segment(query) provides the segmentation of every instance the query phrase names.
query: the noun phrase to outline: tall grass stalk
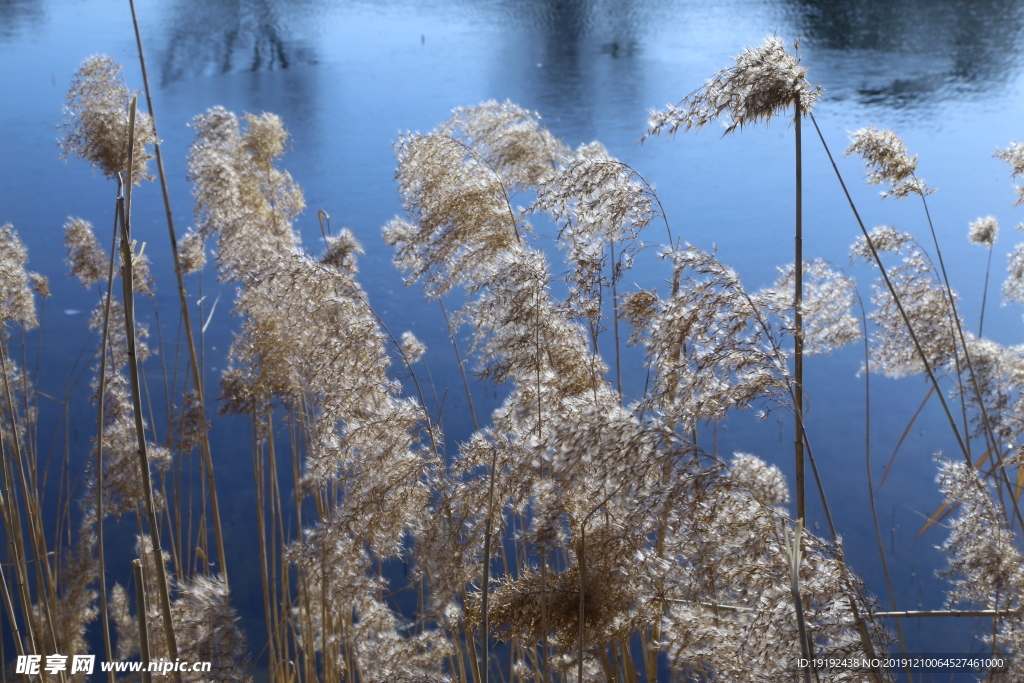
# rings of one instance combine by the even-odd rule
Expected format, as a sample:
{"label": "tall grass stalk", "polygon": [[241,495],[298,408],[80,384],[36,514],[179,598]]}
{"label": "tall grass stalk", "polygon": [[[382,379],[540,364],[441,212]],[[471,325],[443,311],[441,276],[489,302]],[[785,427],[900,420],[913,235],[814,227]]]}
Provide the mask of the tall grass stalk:
{"label": "tall grass stalk", "polygon": [[[110,616],[108,612],[108,596],[106,582],[105,538],[104,527],[104,470],[103,455],[108,348],[108,338],[112,300],[112,292],[116,247],[120,229],[120,207],[116,206],[115,212],[108,269],[100,347],[99,381],[97,391],[96,486],[96,506],[97,560],[98,566],[101,628],[104,646],[104,653],[108,661],[113,661],[113,651],[110,633]],[[109,683],[114,683],[114,672],[109,670],[107,678]]]}
{"label": "tall grass stalk", "polygon": [[137,559],[132,562],[133,577],[135,585],[140,653],[143,669],[141,674],[143,683],[151,683],[151,674],[148,669],[149,664],[152,660],[148,622],[148,599],[146,593],[146,582],[141,559]]}
{"label": "tall grass stalk", "polygon": [[[3,601],[11,631],[16,653],[22,657],[25,653],[24,647],[21,637],[21,630],[18,625],[17,611],[10,593],[8,589],[8,583],[3,568],[4,563],[0,563],[0,596],[2,596]],[[5,502],[4,494],[0,490],[0,513],[5,519],[10,512]]]}
{"label": "tall grass stalk", "polygon": [[979,318],[978,337],[982,337],[984,322],[987,298],[992,255],[994,248],[994,241],[988,245],[988,252],[987,256],[982,298]]}
{"label": "tall grass stalk", "polygon": [[[134,307],[134,273],[135,261],[141,254],[134,253],[134,243],[131,238],[131,205],[134,144],[137,98],[132,97],[129,110],[128,155],[128,174],[123,197],[118,198],[121,238],[120,250],[123,270],[122,275],[126,332],[132,401],[138,445],[138,451],[149,530],[152,539],[155,569],[169,658],[177,660],[178,651],[172,616],[167,577],[163,561],[159,527],[156,513],[142,413],[139,373],[136,350]],[[175,670],[175,681],[181,682],[180,672]]]}
{"label": "tall grass stalk", "polygon": [[496,475],[497,450],[493,451],[489,474],[487,510],[487,516],[485,520],[485,528],[481,590],[482,634],[482,644],[483,656],[482,667],[483,683],[488,683],[490,666],[490,641],[488,603],[490,578],[492,521],[494,513],[494,483]]}
{"label": "tall grass stalk", "polygon": [[[174,266],[176,281],[192,379],[198,405],[205,408],[204,382],[201,373],[202,367],[198,360],[183,276],[183,267],[177,240],[159,139],[155,138],[153,144]],[[209,441],[208,430],[204,428],[199,435],[201,454],[206,475],[221,573],[226,583],[228,579],[227,562],[211,448]],[[140,29],[133,0],[129,0],[146,99],[155,137],[157,129]],[[208,569],[208,562],[203,562],[204,570]]]}
{"label": "tall grass stalk", "polygon": [[[788,525],[783,527],[785,541],[784,547],[789,568],[790,578],[790,586],[794,604],[800,639],[801,656],[806,661],[810,660],[812,653],[807,630],[799,584],[799,571],[801,560],[801,550],[803,526],[803,518],[798,518],[794,533],[790,537]],[[811,683],[811,667],[808,665],[801,667],[804,683]]]}
{"label": "tall grass stalk", "polygon": [[[28,565],[22,525],[21,506],[12,483],[13,475],[10,468],[10,463],[20,460],[20,454],[15,453],[14,457],[10,457],[6,440],[0,437],[0,474],[3,478],[4,499],[3,513],[10,563],[14,567],[17,590],[21,606],[21,613],[25,618],[25,632],[28,638],[30,652],[39,652],[41,644],[37,639],[32,617],[32,603],[27,569]],[[12,625],[17,623],[12,618]]]}
{"label": "tall grass stalk", "polygon": [[805,490],[803,414],[804,408],[804,350],[803,327],[803,227],[802,195],[803,191],[802,174],[802,113],[799,98],[794,103],[795,167],[795,202],[794,267],[794,410],[796,414],[795,425],[795,483],[797,502],[797,518],[801,520],[806,519]]}
{"label": "tall grass stalk", "polygon": [[[983,431],[988,449],[996,463],[1001,481],[1005,485],[1015,517],[1020,529],[1024,532],[1024,519],[1018,502],[1019,491],[1010,481],[1003,459],[1002,449],[993,431],[993,422],[989,417],[985,402],[974,367],[971,354],[957,310],[955,296],[949,281],[938,240],[927,201],[927,193],[922,191],[920,194],[929,229],[933,239],[946,293],[951,311],[951,323],[955,328],[956,335],[961,345],[971,384],[971,389],[977,398]],[[959,369],[959,353],[954,356]],[[962,403],[964,391],[962,385],[960,390]],[[914,180],[923,186],[922,182],[914,176]]]}
{"label": "tall grass stalk", "polygon": [[888,273],[870,237],[843,179],[829,148],[813,114],[810,117],[824,149],[864,238],[886,286],[905,324],[916,351],[924,367],[930,383],[938,396],[959,448],[969,466],[973,467],[973,461],[932,368],[932,364],[923,350],[913,325],[904,307],[889,278]]}

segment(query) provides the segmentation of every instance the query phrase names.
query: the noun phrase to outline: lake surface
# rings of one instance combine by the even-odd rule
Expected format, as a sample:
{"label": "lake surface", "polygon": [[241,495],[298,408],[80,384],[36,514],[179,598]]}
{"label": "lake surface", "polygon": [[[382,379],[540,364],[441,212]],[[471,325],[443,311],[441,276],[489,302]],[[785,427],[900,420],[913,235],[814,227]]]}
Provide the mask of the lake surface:
{"label": "lake surface", "polygon": [[[283,164],[304,188],[308,209],[299,222],[308,248],[320,252],[316,210],[327,210],[335,227],[350,226],[367,251],[361,262],[362,281],[374,306],[392,330],[413,330],[428,346],[432,375],[440,385],[454,387],[445,408],[448,441],[455,443],[470,432],[442,317],[392,266],[379,229],[400,210],[391,144],[402,131],[432,129],[456,107],[507,99],[539,112],[548,127],[572,147],[596,139],[655,184],[676,236],[720,255],[753,290],[773,282],[776,266],[792,261],[792,128],[782,120],[723,138],[714,130],[636,144],[646,129],[647,110],[681,100],[746,46],[760,43],[767,33],[801,41],[802,62],[826,91],[815,115],[835,155],[846,149],[848,132],[866,125],[894,129],[919,158],[918,174],[939,191],[928,199],[964,317],[977,329],[986,253],[966,240],[968,221],[993,213],[1003,226],[996,248],[985,333],[1005,345],[1021,342],[1021,310],[997,307],[998,291],[1024,210],[1016,207],[1008,167],[991,154],[1024,136],[1024,5],[1014,0],[967,3],[915,0],[764,2],[457,0],[449,2],[265,2],[181,0],[138,3],[166,166],[180,230],[193,214],[185,167],[192,117],[218,104],[238,113],[270,111],[282,116],[293,137]],[[30,250],[30,267],[49,275],[54,296],[44,306],[40,389],[64,397],[69,376],[79,385],[69,415],[72,460],[87,450],[93,411],[81,398],[89,374],[87,316],[97,297],[65,277],[61,226],[70,214],[91,220],[102,236],[109,227],[114,189],[79,161],[61,162],[56,144],[63,100],[71,75],[86,56],[106,52],[122,63],[131,88],[142,88],[127,1],[4,0],[0,9],[0,223],[12,222]],[[808,363],[809,428],[824,482],[849,559],[885,608],[889,608],[868,508],[864,455],[863,381],[856,378],[862,350],[853,347]],[[946,538],[941,529],[914,537],[940,503],[933,453],[954,454],[955,444],[935,405],[929,405],[911,430],[877,499],[900,609],[941,608],[943,584],[934,575],[946,562],[934,547]],[[845,265],[858,229],[820,146],[805,136],[805,254]],[[251,468],[247,441],[230,432],[245,425],[229,422],[213,433],[232,554],[251,556]],[[152,326],[161,314],[168,358],[174,352],[177,312],[158,187],[150,184],[135,195],[134,231],[149,247],[159,282],[155,308],[139,308]],[[927,388],[921,378],[893,381],[873,378],[872,442],[876,482]],[[791,427],[773,415],[763,424],[741,415],[716,433],[720,452],[751,451],[791,472]],[[838,161],[868,226],[887,224],[927,237],[919,202],[880,200],[854,159]],[[911,652],[977,652],[983,623],[929,618],[903,625]],[[237,319],[230,317],[232,291],[219,287],[209,269],[201,283],[210,323],[203,341],[211,396]],[[257,652],[263,641],[258,573],[231,581]],[[670,275],[652,260],[628,276],[640,286],[656,286]],[[499,403],[501,388],[474,387],[481,414]],[[644,376],[626,369],[627,394],[641,394]],[[865,297],[870,296],[870,270],[852,266]],[[811,515],[826,533],[816,497],[808,493]],[[160,386],[158,358],[146,369],[153,387]],[[56,418],[43,416],[43,435],[57,428]]]}

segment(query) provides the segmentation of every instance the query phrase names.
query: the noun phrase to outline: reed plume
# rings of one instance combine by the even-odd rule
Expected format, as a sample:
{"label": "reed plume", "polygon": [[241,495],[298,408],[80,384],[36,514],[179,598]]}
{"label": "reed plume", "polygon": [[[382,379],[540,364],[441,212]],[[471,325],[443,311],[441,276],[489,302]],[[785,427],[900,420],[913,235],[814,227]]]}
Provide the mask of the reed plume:
{"label": "reed plume", "polygon": [[[129,139],[127,114],[129,102],[134,95],[124,83],[120,65],[110,56],[98,55],[86,59],[74,76],[68,92],[64,127],[65,135],[60,144],[64,159],[73,155],[86,160],[105,175],[112,178],[120,174],[127,178],[126,160],[130,157],[126,153]],[[148,171],[147,162],[153,157],[147,150],[156,139],[150,117],[141,112],[135,119],[131,175],[133,183],[138,184],[153,177]]]}
{"label": "reed plume", "polygon": [[[794,256],[793,339],[792,408],[795,415],[794,457],[796,468],[796,498],[798,519],[805,518],[804,394],[803,263],[803,238],[802,121],[805,116],[810,116],[816,102],[820,99],[822,88],[811,84],[806,77],[807,69],[800,66],[798,55],[790,54],[778,36],[768,36],[763,44],[754,48],[747,48],[734,58],[735,66],[718,72],[699,89],[664,111],[652,110],[645,139],[663,132],[673,135],[679,130],[700,129],[720,118],[725,128],[723,135],[759,121],[767,122],[793,107],[795,170]],[[800,48],[798,40],[793,49]]]}
{"label": "reed plume", "polygon": [[902,140],[891,130],[879,130],[872,127],[866,127],[851,133],[851,143],[845,155],[857,154],[862,157],[868,170],[867,179],[869,184],[889,183],[892,189],[881,192],[882,198],[890,197],[902,198],[912,194],[925,195],[935,191],[928,188],[924,181],[916,177],[917,155],[910,157]]}
{"label": "reed plume", "polygon": [[[249,654],[245,636],[238,623],[238,615],[229,603],[229,590],[222,576],[199,576],[176,583],[177,594],[172,604],[172,617],[180,660],[187,662],[211,662],[210,672],[181,672],[184,683],[226,682],[230,681],[251,682]],[[133,616],[123,587],[116,583],[111,593],[110,615],[117,628],[117,658],[128,659],[139,652],[139,631],[138,612]],[[151,660],[166,659],[169,653],[161,616],[161,609],[156,600],[150,600],[146,617],[149,634],[148,642]],[[171,557],[165,553],[158,560],[149,536],[137,537],[136,551],[142,561],[147,595],[156,596],[158,591],[155,563],[160,560],[167,566]],[[167,569],[169,580],[172,572]]]}
{"label": "reed plume", "polygon": [[940,368],[954,360],[959,346],[955,333],[959,320],[954,320],[935,267],[923,249],[911,235],[887,226],[881,226],[872,231],[868,239],[860,237],[851,248],[851,259],[858,258],[873,264],[872,245],[877,253],[891,253],[902,257],[901,264],[887,270],[890,282],[920,342],[920,353],[913,343],[907,324],[888,288],[880,281],[875,284],[872,300],[878,308],[868,316],[878,327],[873,335],[869,370],[893,377],[903,377],[923,372],[925,368],[921,353],[932,368]]}
{"label": "reed plume", "polygon": [[[966,603],[972,607],[992,610],[996,615],[993,630],[980,638],[992,648],[993,653],[1020,653],[1024,647],[1024,618],[1021,613],[1024,590],[1024,559],[1020,554],[1018,536],[1001,521],[1005,516],[999,503],[993,500],[990,488],[975,470],[963,463],[940,459],[938,482],[948,505],[959,505],[958,513],[949,526],[949,537],[941,547],[948,557],[949,565],[944,573],[953,583],[948,593],[948,604]],[[992,674],[990,680],[1014,680],[1024,674],[1024,668],[1018,658],[1012,656],[1007,659],[1008,666],[1004,671]]]}
{"label": "reed plume", "polygon": [[[861,339],[860,321],[852,312],[856,290],[856,281],[822,259],[815,259],[804,263],[805,289],[801,304],[804,326],[804,351],[810,355],[829,353]],[[782,330],[794,329],[792,302],[794,285],[794,265],[790,264],[777,269],[780,276],[773,285],[752,295],[753,299],[767,310],[779,316]]]}
{"label": "reed plume", "polygon": [[[995,156],[1007,162],[1012,167],[1011,177],[1024,176],[1024,143],[1011,142],[1011,145],[1005,149],[997,148]],[[1015,186],[1018,197],[1014,204],[1016,206],[1024,203],[1024,186]]]}
{"label": "reed plume", "polygon": [[680,130],[686,131],[702,128],[720,118],[727,133],[762,121],[766,123],[792,106],[804,113],[810,113],[821,96],[822,88],[809,82],[806,78],[807,68],[800,66],[798,58],[788,52],[782,40],[776,36],[768,36],[763,44],[753,48],[744,48],[743,52],[733,58],[735,65],[714,74],[702,87],[675,105],[668,105],[664,111],[652,110],[646,137],[663,133],[673,135]]}
{"label": "reed plume", "polygon": [[992,216],[980,217],[975,221],[969,224],[969,240],[973,243],[989,247],[993,246],[997,239],[999,230],[998,221]]}

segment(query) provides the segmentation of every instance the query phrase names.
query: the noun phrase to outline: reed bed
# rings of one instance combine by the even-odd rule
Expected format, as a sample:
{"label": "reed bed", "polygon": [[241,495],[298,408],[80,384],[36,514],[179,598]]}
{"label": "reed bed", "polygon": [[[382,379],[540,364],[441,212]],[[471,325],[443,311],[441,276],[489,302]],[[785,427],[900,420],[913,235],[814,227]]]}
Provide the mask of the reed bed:
{"label": "reed bed", "polygon": [[[274,114],[235,114],[217,106],[195,117],[188,159],[195,224],[178,240],[165,183],[163,192],[188,353],[187,366],[157,443],[154,412],[143,407],[149,331],[134,319],[135,297],[151,295],[154,277],[131,231],[131,188],[148,179],[152,148],[163,180],[153,112],[142,113],[111,58],[87,59],[70,87],[63,154],[85,158],[111,180],[114,220],[109,254],[89,222],[74,217],[64,226],[69,271],[98,296],[89,326],[97,335],[91,392],[97,414],[91,452],[69,454],[84,465],[81,487],[65,486],[58,532],[45,527],[45,467],[35,436],[38,396],[19,354],[18,332],[36,326],[35,300],[48,293],[12,226],[0,229],[0,315],[5,323],[0,354],[0,412],[3,632],[11,635],[2,680],[87,680],[71,670],[16,674],[15,655],[82,655],[102,641],[102,659],[211,661],[210,673],[175,672],[180,681],[323,681],[439,683],[714,680],[760,681],[891,680],[900,673],[880,668],[812,670],[796,658],[878,657],[905,651],[899,620],[929,615],[897,610],[885,614],[847,565],[816,462],[841,455],[814,448],[805,411],[803,368],[810,358],[858,342],[864,346],[864,377],[925,375],[944,410],[957,456],[937,461],[948,536],[950,614],[986,614],[992,628],[979,636],[993,654],[1018,654],[1024,646],[1024,564],[1020,547],[1024,355],[982,336],[984,304],[976,336],[961,317],[933,228],[930,246],[892,227],[861,227],[849,253],[878,271],[865,312],[854,279],[832,264],[802,255],[802,127],[808,122],[832,157],[812,112],[824,89],[808,81],[796,49],[771,36],[676,105],[652,113],[645,139],[723,123],[727,134],[779,117],[792,117],[796,155],[794,257],[772,286],[754,292],[717,256],[675,238],[651,184],[595,141],[572,149],[545,129],[538,115],[505,101],[460,108],[429,133],[403,133],[394,144],[403,212],[382,228],[398,271],[442,306],[459,367],[504,388],[507,398],[464,442],[451,443],[426,398],[442,391],[426,369],[431,353],[413,334],[387,328],[359,283],[359,242],[318,213],[326,249],[317,255],[303,246],[296,226],[305,208],[302,190],[278,163],[288,139],[283,122]],[[258,546],[246,558],[226,556],[209,431],[217,413],[249,426]],[[234,288],[237,327],[215,401],[204,387],[189,276],[205,268],[210,243],[217,277]],[[794,493],[778,468],[747,452],[722,456],[697,436],[734,412],[783,410],[793,416]],[[847,147],[889,198],[919,197],[930,226],[928,188],[896,133],[862,128]],[[642,348],[648,380],[643,396],[622,395],[623,344]],[[638,259],[665,272],[666,291],[629,291],[627,272]],[[261,599],[267,641],[247,644],[236,605]],[[227,565],[257,564],[262,595],[240,595],[228,581]],[[1023,244],[1011,258],[1002,296],[1024,303]],[[825,538],[807,530],[804,498],[812,483],[826,514]],[[199,495],[186,495],[175,474],[191,453],[199,452]],[[969,240],[992,251],[999,225],[989,216],[969,225]],[[565,263],[553,264],[533,225],[555,223]],[[110,567],[110,542],[136,548],[132,567]],[[1024,177],[1024,148],[1015,142],[996,154]],[[136,525],[127,538],[104,537],[105,521],[125,517]],[[1018,656],[988,680],[1021,680],[1024,659]],[[413,613],[402,613],[396,593],[415,596]],[[473,409],[468,377],[456,383]]]}

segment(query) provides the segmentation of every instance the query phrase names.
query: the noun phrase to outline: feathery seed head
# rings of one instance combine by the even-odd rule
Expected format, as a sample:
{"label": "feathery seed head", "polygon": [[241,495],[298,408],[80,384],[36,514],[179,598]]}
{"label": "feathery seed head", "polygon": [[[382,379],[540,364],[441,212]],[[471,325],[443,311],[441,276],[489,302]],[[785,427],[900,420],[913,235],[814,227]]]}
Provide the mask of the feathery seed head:
{"label": "feathery seed head", "polygon": [[969,238],[972,243],[986,246],[991,248],[994,244],[998,235],[998,222],[994,216],[989,216],[985,217],[979,217],[976,221],[969,223]]}
{"label": "feathery seed head", "polygon": [[384,229],[384,241],[396,248],[395,265],[409,272],[409,282],[425,277],[425,287],[432,296],[443,294],[456,284],[467,284],[478,280],[494,266],[501,253],[519,239],[520,230],[527,228],[511,209],[501,176],[463,143],[444,134],[435,132],[428,135],[411,134],[401,137],[396,145],[399,162],[397,176],[404,204],[412,221],[394,220]]}
{"label": "feathery seed head", "polygon": [[672,297],[658,302],[657,311],[645,328],[635,330],[634,335],[645,342],[650,363],[656,372],[653,389],[646,405],[681,425],[691,426],[700,421],[721,419],[729,409],[748,407],[757,399],[784,400],[787,372],[784,355],[774,349],[758,309],[743,287],[736,273],[722,264],[715,255],[688,245],[683,249],[669,252],[678,273],[688,274]]}
{"label": "feathery seed head", "polygon": [[[1024,592],[1024,560],[1017,549],[1016,536],[1002,521],[1005,517],[996,501],[992,497],[990,488],[975,471],[964,463],[943,460],[939,461],[939,484],[950,507],[959,502],[959,513],[950,526],[950,536],[942,548],[949,557],[949,569],[945,574],[953,578],[953,587],[948,596],[950,604],[965,602],[978,605],[986,609],[1019,609],[1021,596]],[[1016,631],[1014,640],[1020,641],[1024,635],[1024,620],[1018,615],[1001,622],[1001,630]]]}
{"label": "feathery seed head", "polygon": [[[804,262],[804,291],[801,307],[804,323],[804,352],[811,355],[831,352],[862,338],[859,320],[851,313],[856,291],[856,280],[834,268],[821,258]],[[795,329],[792,311],[794,299],[795,270],[792,264],[779,268],[780,277],[773,286],[757,293],[756,300],[782,318],[784,329]]]}
{"label": "feathery seed head", "polygon": [[181,658],[194,661],[210,661],[211,669],[200,677],[186,674],[181,677],[187,683],[237,682],[252,683],[248,673],[250,658],[245,636],[239,624],[239,618],[234,608],[230,606],[228,584],[221,575],[209,577],[197,574],[193,579],[184,581],[177,586],[179,595],[172,605],[172,613],[178,644],[178,652]]}
{"label": "feathery seed head", "polygon": [[264,113],[259,115],[251,114],[245,114],[244,119],[247,129],[243,142],[243,146],[257,165],[269,168],[273,161],[284,154],[285,146],[288,136],[280,117],[272,113]]}
{"label": "feathery seed head", "polygon": [[873,185],[888,182],[893,188],[880,194],[883,198],[891,196],[901,198],[913,193],[925,195],[935,191],[927,188],[923,180],[916,177],[917,154],[910,158],[902,140],[891,130],[879,130],[872,127],[865,127],[851,133],[851,144],[846,151],[846,155],[857,154],[864,158],[868,183]]}
{"label": "feathery seed head", "polygon": [[344,227],[338,235],[327,238],[327,250],[321,258],[321,262],[332,266],[344,272],[351,274],[358,272],[357,263],[357,254],[365,253],[361,246],[350,229]]}
{"label": "feathery seed head", "polygon": [[36,272],[29,272],[28,275],[31,287],[43,298],[47,298],[51,295],[49,287],[48,278]]}
{"label": "feathery seed head", "polygon": [[[965,331],[965,339],[978,391],[957,389],[955,393],[961,396],[973,410],[971,420],[973,427],[971,435],[982,438],[990,429],[1001,444],[1014,444],[1024,431],[1024,398],[1021,394],[1021,388],[1024,384],[1024,347],[1005,347],[989,339],[979,338]],[[961,367],[966,366],[966,357],[961,347],[958,351]]]}
{"label": "feathery seed head", "polygon": [[299,240],[290,222],[304,209],[303,193],[288,173],[275,168],[274,161],[283,152],[287,134],[279,117],[271,114],[245,115],[241,124],[236,116],[219,106],[194,118],[192,126],[198,132],[189,154],[189,178],[193,183],[197,220],[196,232],[204,238],[216,234],[218,266],[228,280],[237,280],[252,269],[261,267],[276,255],[288,254],[297,248]]}
{"label": "feathery seed head", "polygon": [[641,290],[624,294],[621,298],[622,302],[619,307],[622,315],[630,325],[632,329],[629,344],[634,345],[640,342],[643,330],[649,328],[658,311],[659,299],[654,291]]}
{"label": "feathery seed head", "polygon": [[907,244],[915,241],[909,233],[901,232],[890,226],[880,226],[873,229],[868,238],[861,236],[857,238],[851,248],[851,263],[856,256],[870,262],[872,258],[871,246],[880,253],[886,252],[897,253]]}
{"label": "feathery seed head", "polygon": [[812,85],[806,78],[807,69],[800,66],[798,57],[788,52],[782,40],[776,36],[768,36],[763,44],[753,48],[745,48],[742,53],[734,58],[734,66],[716,73],[704,86],[688,96],[677,105],[669,105],[665,111],[652,110],[648,131],[645,138],[665,132],[671,135],[681,129],[685,131],[702,128],[721,117],[727,133],[760,121],[766,122],[797,104],[801,113],[810,113],[823,90],[819,85]]}
{"label": "feathery seed head", "polygon": [[[868,240],[860,236],[851,248],[851,260],[857,257],[875,265],[870,246],[880,253],[892,253],[902,257],[902,264],[888,270],[889,279],[913,327],[916,336],[931,367],[937,368],[952,360],[959,345],[953,333],[962,322],[953,319],[951,306],[938,277],[936,269],[928,255],[911,235],[886,226],[873,229]],[[869,370],[881,372],[891,377],[904,377],[924,371],[924,364],[909,333],[906,323],[886,285],[880,279],[875,283],[872,301],[877,307],[868,317],[878,326],[871,338]]]}
{"label": "feathery seed head", "polygon": [[557,164],[569,155],[569,150],[541,124],[539,114],[524,109],[508,101],[501,103],[491,100],[474,107],[461,107],[454,110],[452,116],[434,131],[439,134],[452,137],[473,149],[502,179],[512,189],[520,189],[541,183],[551,176]]}
{"label": "feathery seed head", "polygon": [[101,280],[106,280],[108,265],[107,256],[96,237],[90,222],[77,218],[69,218],[64,227],[65,231],[64,243],[68,251],[68,256],[66,260],[70,267],[71,271],[70,275],[77,277],[83,286],[89,287]]}
{"label": "feathery seed head", "polygon": [[[1010,148],[1005,149],[997,148],[995,156],[1005,161],[1012,166],[1011,177],[1024,176],[1024,143],[1011,142]],[[1024,186],[1015,185],[1018,197],[1013,206],[1024,204]]]}
{"label": "feathery seed head", "polygon": [[132,258],[132,277],[133,291],[137,294],[153,297],[154,291],[155,281],[149,266],[150,262],[148,255],[138,252]]}
{"label": "feathery seed head", "polygon": [[205,265],[206,260],[205,243],[205,239],[203,235],[190,227],[179,243],[179,248],[178,252],[181,266],[184,274],[189,274],[200,271]]}
{"label": "feathery seed head", "polygon": [[402,351],[406,359],[410,364],[418,361],[421,359],[427,348],[411,331],[405,331],[401,337],[401,343]]}
{"label": "feathery seed head", "polygon": [[[1018,243],[1009,257],[1007,268],[1007,278],[1004,283],[1002,288],[1002,292],[1005,299],[1015,301],[1024,305],[1024,243]],[[1024,231],[1024,222],[1015,227],[1019,230]]]}
{"label": "feathery seed head", "polygon": [[[545,612],[548,626],[553,633],[553,641],[563,651],[573,652],[578,646],[579,631],[581,575],[578,562],[581,552],[585,552],[585,579],[582,586],[585,635],[588,646],[605,645],[610,641],[628,637],[633,630],[650,622],[655,614],[649,613],[650,601],[642,593],[639,576],[634,570],[637,563],[637,542],[617,528],[596,528],[587,532],[585,551],[577,537],[572,550],[578,561],[561,572],[549,572],[545,578],[538,569],[522,569],[516,579],[506,578],[490,589],[490,619],[497,638],[507,640],[518,637],[534,641],[542,637]],[[477,597],[470,607],[469,624],[477,624],[480,618],[480,603]]]}
{"label": "feathery seed head", "polygon": [[790,501],[789,491],[782,473],[777,466],[768,464],[756,456],[743,453],[735,453],[730,466],[729,476],[738,485],[748,490],[753,498],[763,505],[770,507],[782,506]]}
{"label": "feathery seed head", "polygon": [[[87,58],[74,76],[68,93],[63,128],[67,133],[60,142],[63,158],[75,155],[87,160],[110,178],[126,172],[129,114],[128,110],[133,94],[124,84],[120,65],[110,56],[100,55]],[[147,170],[147,161],[153,157],[145,149],[157,141],[150,115],[137,111],[132,176],[134,185],[154,177]]]}
{"label": "feathery seed head", "polygon": [[34,281],[33,274],[25,269],[28,257],[28,251],[9,222],[0,227],[0,306],[3,310],[0,320],[15,320],[26,329],[32,329],[38,325],[32,286]]}
{"label": "feathery seed head", "polygon": [[638,249],[638,235],[654,216],[650,191],[633,169],[609,155],[602,145],[596,142],[581,147],[543,184],[537,188],[537,197],[529,210],[548,212],[561,226],[560,241],[567,246],[566,260],[570,264],[568,309],[578,318],[588,320],[593,335],[598,332],[603,317],[602,306],[603,288],[607,287],[609,279],[605,274],[611,248],[615,248],[616,260],[611,264],[612,278],[618,278],[623,271],[631,267],[634,254]]}

